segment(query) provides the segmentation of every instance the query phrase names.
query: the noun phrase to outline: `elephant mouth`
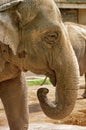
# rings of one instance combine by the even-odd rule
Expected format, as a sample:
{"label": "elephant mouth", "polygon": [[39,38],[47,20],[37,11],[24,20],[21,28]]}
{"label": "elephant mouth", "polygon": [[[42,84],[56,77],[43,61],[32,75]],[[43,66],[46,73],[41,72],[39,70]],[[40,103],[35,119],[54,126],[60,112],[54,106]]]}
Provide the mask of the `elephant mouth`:
{"label": "elephant mouth", "polygon": [[46,75],[49,77],[50,81],[54,87],[55,85],[56,87],[57,82],[56,75],[55,71],[52,70],[52,74],[50,73]]}

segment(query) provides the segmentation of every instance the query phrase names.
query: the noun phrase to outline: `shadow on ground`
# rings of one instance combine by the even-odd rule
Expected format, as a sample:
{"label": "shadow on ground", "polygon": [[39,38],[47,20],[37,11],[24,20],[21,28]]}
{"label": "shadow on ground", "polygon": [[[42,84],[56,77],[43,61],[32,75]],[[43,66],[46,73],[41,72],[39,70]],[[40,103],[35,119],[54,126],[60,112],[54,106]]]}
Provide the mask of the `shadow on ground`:
{"label": "shadow on ground", "polygon": [[[38,112],[42,111],[42,110],[39,104],[37,103],[29,105],[29,112],[32,113]],[[35,108],[37,109],[34,109]]]}

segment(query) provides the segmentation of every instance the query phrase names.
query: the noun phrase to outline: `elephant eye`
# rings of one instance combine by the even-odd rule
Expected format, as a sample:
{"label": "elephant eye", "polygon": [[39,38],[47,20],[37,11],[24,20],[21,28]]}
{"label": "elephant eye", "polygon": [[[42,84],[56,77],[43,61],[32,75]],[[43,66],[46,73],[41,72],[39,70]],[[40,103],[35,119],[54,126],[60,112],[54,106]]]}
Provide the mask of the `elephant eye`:
{"label": "elephant eye", "polygon": [[51,45],[55,45],[57,43],[59,35],[57,32],[50,32],[46,34],[45,34],[44,38],[45,42]]}

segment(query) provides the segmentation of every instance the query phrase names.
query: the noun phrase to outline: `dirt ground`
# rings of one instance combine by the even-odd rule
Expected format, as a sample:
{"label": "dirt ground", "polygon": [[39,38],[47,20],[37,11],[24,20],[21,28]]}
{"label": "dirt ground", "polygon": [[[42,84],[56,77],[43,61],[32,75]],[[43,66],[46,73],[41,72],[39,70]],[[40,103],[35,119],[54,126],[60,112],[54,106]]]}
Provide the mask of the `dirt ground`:
{"label": "dirt ground", "polygon": [[[39,104],[36,94],[37,93],[37,89],[41,87],[42,86],[31,86],[33,87],[28,87],[28,102],[29,106],[28,104],[28,109],[30,112],[30,118],[29,116],[30,123],[46,123],[61,124],[71,124],[75,125],[86,126],[86,99],[84,99],[80,96],[83,94],[84,89],[79,89],[78,96],[75,107],[73,111],[68,117],[63,120],[59,120],[59,121],[52,120],[45,116],[40,107]],[[0,100],[0,126],[7,126],[8,124],[7,125],[7,120],[5,114],[3,106]],[[47,87],[50,91],[49,95],[47,96],[52,100],[54,100],[54,94],[55,88],[51,85],[45,85],[42,87]]]}

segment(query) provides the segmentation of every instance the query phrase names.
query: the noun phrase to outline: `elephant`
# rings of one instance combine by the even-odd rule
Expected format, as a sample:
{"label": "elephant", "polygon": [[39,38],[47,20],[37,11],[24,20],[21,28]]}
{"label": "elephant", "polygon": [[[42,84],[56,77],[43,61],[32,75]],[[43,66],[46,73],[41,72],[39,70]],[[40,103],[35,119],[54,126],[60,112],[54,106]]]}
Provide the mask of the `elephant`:
{"label": "elephant", "polygon": [[[56,86],[55,91],[56,95],[58,95],[58,101],[55,103],[51,102],[47,97],[48,89],[42,88],[38,89],[37,94],[40,104],[44,113],[49,117],[56,120],[64,118],[70,114],[74,107],[76,102],[78,89],[79,85],[79,79],[80,75],[78,62],[75,53],[71,44],[68,32],[62,20],[61,14],[57,6],[53,0],[7,0],[0,5],[0,97],[3,103],[9,124],[10,130],[28,130],[28,110],[26,92],[26,86],[24,78],[22,72],[31,71],[37,74],[42,74],[49,77],[52,84]],[[56,82],[58,78],[58,83]]]}
{"label": "elephant", "polygon": [[83,76],[84,73],[85,76],[85,90],[83,95],[82,95],[85,99],[86,97],[86,25],[83,25],[70,22],[66,22],[64,23],[68,32],[72,46],[73,48],[78,61],[80,73],[80,76]]}

